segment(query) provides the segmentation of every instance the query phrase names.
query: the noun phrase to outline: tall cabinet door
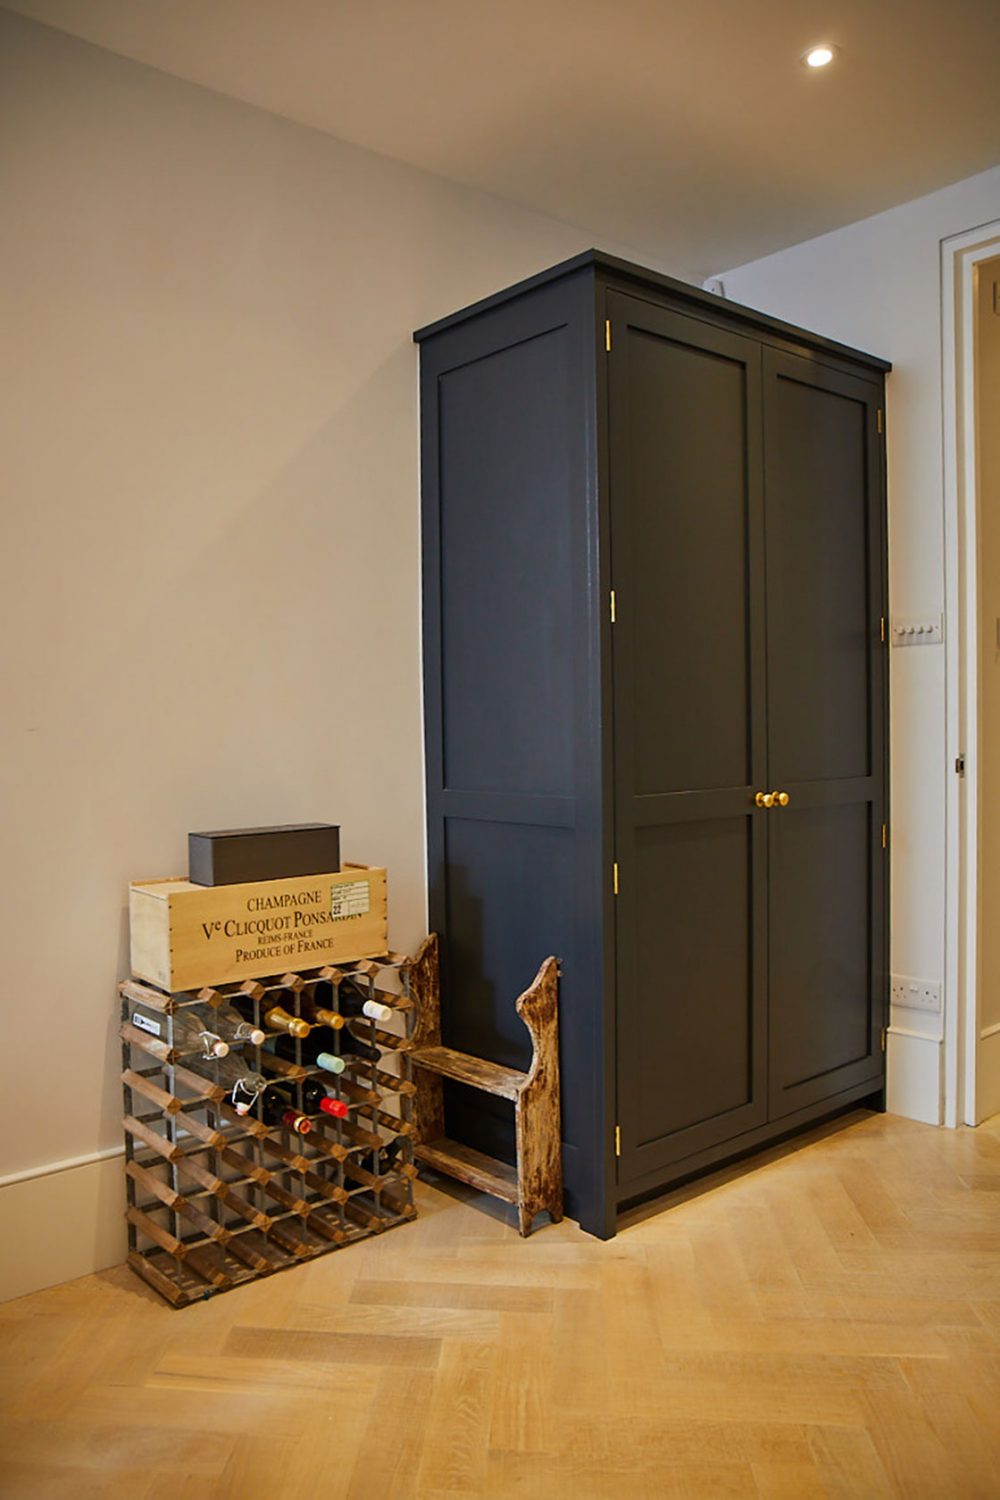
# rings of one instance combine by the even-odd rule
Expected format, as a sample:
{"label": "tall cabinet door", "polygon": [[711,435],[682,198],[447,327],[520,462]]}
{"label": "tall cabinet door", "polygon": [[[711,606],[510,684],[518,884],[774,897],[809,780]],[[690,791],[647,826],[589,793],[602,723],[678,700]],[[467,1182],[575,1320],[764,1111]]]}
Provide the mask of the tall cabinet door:
{"label": "tall cabinet door", "polygon": [[770,815],[754,808],[754,792],[765,787],[765,635],[761,426],[761,348],[756,342],[617,292],[608,295],[613,341],[608,363],[612,581],[615,591],[613,662],[618,1053],[619,1183],[638,1187],[662,1169],[766,1120],[766,846]]}
{"label": "tall cabinet door", "polygon": [[777,1119],[871,1079],[875,1087],[882,1074],[881,1039],[886,987],[884,815],[885,667],[880,625],[884,604],[880,442],[876,432],[880,385],[825,368],[806,358],[765,350],[764,360],[769,775],[772,790],[788,794],[788,803],[768,813],[770,876],[769,919],[770,950],[769,1071],[770,1118]]}

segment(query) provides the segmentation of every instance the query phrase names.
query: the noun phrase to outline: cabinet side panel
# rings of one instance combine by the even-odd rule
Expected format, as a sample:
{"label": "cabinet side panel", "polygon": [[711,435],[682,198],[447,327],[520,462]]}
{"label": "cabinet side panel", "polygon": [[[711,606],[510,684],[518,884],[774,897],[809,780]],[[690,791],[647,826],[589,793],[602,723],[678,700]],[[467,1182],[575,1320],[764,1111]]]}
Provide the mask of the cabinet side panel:
{"label": "cabinet side panel", "polygon": [[[513,999],[530,985],[543,956],[574,954],[573,905],[567,894],[573,890],[575,830],[567,828],[454,818],[446,820],[444,876],[447,941],[442,960],[442,981],[448,1001],[445,1026],[449,1045],[527,1072],[532,1054],[529,1034],[515,1011]],[[446,1088],[448,1126],[457,1137],[475,1139],[486,1153],[514,1161],[513,1111],[508,1104],[455,1085]],[[574,1141],[586,1130],[589,1101],[581,1088],[563,1089],[563,1139]],[[572,1009],[578,986],[563,983],[562,1024],[565,1039],[579,1037],[583,1029]],[[563,1052],[573,1043],[564,1039]]]}
{"label": "cabinet side panel", "polygon": [[[594,628],[598,567],[594,457],[594,305],[589,270],[473,318],[426,341],[421,348],[425,704],[430,925],[442,934],[442,1031],[445,1044],[524,1069],[530,1062],[530,1043],[513,1005],[549,953],[560,959],[561,1059],[567,1210],[583,1220],[596,1218],[606,1143],[600,1092],[603,1024],[600,781],[601,767],[599,634]],[[451,1089],[446,1120],[452,1135],[481,1150],[513,1159],[513,1131],[506,1107],[466,1089]]]}

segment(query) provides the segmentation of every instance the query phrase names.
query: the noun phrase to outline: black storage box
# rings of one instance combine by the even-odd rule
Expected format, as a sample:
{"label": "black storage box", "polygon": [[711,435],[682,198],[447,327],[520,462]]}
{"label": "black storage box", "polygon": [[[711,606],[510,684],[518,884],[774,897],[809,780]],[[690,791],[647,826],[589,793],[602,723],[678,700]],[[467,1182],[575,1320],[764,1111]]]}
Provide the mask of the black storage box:
{"label": "black storage box", "polygon": [[340,868],[339,825],[313,824],[189,833],[189,880],[197,885],[212,886],[254,882],[338,872]]}

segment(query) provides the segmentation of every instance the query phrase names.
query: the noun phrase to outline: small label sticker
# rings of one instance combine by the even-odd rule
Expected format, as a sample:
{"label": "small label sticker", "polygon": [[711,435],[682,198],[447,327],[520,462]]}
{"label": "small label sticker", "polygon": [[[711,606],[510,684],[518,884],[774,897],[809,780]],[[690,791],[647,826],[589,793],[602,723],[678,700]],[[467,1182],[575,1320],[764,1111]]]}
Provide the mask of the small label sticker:
{"label": "small label sticker", "polygon": [[135,1012],[132,1016],[132,1024],[137,1028],[157,1037],[161,1037],[161,1024],[141,1013]]}
{"label": "small label sticker", "polygon": [[331,916],[334,921],[343,920],[364,915],[370,911],[370,883],[365,879],[331,887]]}

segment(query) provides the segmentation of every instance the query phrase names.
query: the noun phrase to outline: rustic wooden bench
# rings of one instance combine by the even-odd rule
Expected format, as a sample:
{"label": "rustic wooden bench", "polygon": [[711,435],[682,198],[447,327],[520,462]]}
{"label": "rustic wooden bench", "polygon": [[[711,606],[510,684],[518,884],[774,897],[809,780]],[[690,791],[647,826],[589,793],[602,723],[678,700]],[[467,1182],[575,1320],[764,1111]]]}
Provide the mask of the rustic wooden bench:
{"label": "rustic wooden bench", "polygon": [[[533,1055],[529,1071],[523,1072],[449,1048],[441,1044],[438,935],[431,933],[419,951],[412,970],[411,985],[417,1011],[411,1055],[416,1085],[413,1119],[417,1134],[414,1153],[418,1161],[517,1207],[520,1235],[527,1236],[536,1213],[546,1209],[555,1223],[563,1217],[558,1040],[558,964],[554,956],[544,960],[531,986],[516,999],[516,1010],[531,1036]],[[443,1081],[446,1077],[514,1103],[517,1163],[515,1167],[446,1137],[444,1120]]]}

